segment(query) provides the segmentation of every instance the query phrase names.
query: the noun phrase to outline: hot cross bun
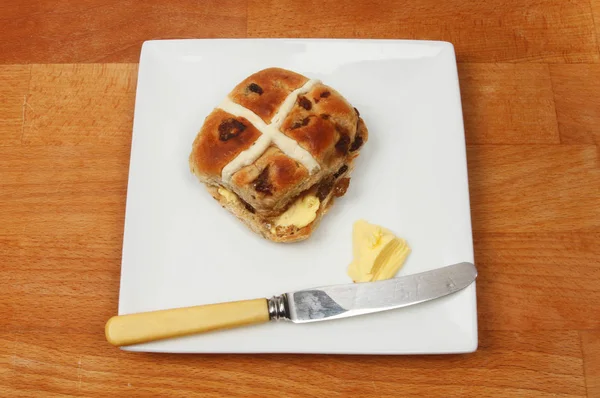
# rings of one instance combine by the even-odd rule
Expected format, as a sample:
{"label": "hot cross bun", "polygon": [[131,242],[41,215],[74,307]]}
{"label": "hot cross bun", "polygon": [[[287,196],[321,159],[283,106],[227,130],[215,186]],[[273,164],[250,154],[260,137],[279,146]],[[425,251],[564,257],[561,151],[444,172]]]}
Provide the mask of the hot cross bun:
{"label": "hot cross bun", "polygon": [[[343,195],[348,187],[349,176],[361,148],[368,138],[368,131],[358,111],[334,89],[318,81],[284,69],[268,68],[253,74],[237,85],[221,104],[208,115],[194,142],[189,160],[191,170],[221,204],[248,225],[252,230],[273,241],[289,242],[307,239],[333,202],[333,197]],[[303,205],[309,206],[308,216],[302,219],[300,212],[304,212]]]}

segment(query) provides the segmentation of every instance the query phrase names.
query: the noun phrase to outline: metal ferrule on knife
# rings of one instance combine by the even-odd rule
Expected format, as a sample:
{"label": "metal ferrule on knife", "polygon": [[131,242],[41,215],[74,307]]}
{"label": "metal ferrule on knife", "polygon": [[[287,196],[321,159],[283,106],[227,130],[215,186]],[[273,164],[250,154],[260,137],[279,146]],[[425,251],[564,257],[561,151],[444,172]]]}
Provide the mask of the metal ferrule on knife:
{"label": "metal ferrule on knife", "polygon": [[288,299],[287,294],[283,294],[279,296],[274,296],[270,299],[266,300],[268,301],[267,306],[268,304],[269,319],[273,321],[284,320],[291,320],[289,314],[289,310]]}

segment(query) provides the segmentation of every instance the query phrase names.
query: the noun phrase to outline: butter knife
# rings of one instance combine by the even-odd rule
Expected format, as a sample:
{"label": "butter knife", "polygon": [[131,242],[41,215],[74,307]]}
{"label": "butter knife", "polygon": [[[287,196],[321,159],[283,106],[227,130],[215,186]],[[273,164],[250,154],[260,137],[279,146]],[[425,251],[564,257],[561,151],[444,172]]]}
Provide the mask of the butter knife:
{"label": "butter knife", "polygon": [[274,297],[180,308],[124,315],[114,316],[106,323],[105,332],[108,342],[116,346],[123,346],[182,336],[279,320],[287,320],[296,323],[303,323],[344,318],[400,308],[436,299],[456,292],[469,286],[477,277],[477,270],[472,263],[464,262],[429,271],[382,281],[328,286],[286,293]]}

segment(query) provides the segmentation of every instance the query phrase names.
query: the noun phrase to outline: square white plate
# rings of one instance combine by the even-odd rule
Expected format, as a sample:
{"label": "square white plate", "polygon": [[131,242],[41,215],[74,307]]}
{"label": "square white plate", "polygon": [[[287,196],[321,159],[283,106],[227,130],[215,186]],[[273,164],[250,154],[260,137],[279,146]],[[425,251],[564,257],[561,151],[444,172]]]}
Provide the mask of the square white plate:
{"label": "square white plate", "polygon": [[[141,54],[134,121],[123,250],[119,314],[261,297],[310,287],[351,282],[345,271],[351,259],[352,222],[362,218],[389,228],[409,242],[413,250],[399,276],[425,271],[454,263],[473,260],[468,186],[463,123],[455,57],[452,44],[440,42],[381,40],[191,40],[151,41],[144,43]],[[275,244],[258,237],[220,206],[188,170],[188,157],[193,140],[208,113],[247,75],[270,66],[283,67],[323,81],[337,90],[359,109],[370,131],[369,141],[362,151],[347,194],[337,202],[310,239],[297,244]],[[127,347],[133,351],[179,352],[412,354],[472,352],[478,347],[475,285],[452,296],[400,310],[335,321],[298,325],[282,322]]]}

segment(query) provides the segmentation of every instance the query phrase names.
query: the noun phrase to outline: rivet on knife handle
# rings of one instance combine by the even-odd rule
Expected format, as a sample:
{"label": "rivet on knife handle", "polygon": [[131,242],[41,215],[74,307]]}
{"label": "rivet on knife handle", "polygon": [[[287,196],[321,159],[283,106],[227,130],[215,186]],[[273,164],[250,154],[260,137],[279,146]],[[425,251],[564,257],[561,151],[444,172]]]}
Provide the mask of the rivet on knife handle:
{"label": "rivet on knife handle", "polygon": [[[188,335],[267,322],[270,320],[268,301],[263,298],[258,299],[207,305],[164,310],[126,315],[117,316],[110,318],[105,327],[105,332],[108,342],[116,346],[123,346]],[[275,307],[273,311],[280,309]]]}

